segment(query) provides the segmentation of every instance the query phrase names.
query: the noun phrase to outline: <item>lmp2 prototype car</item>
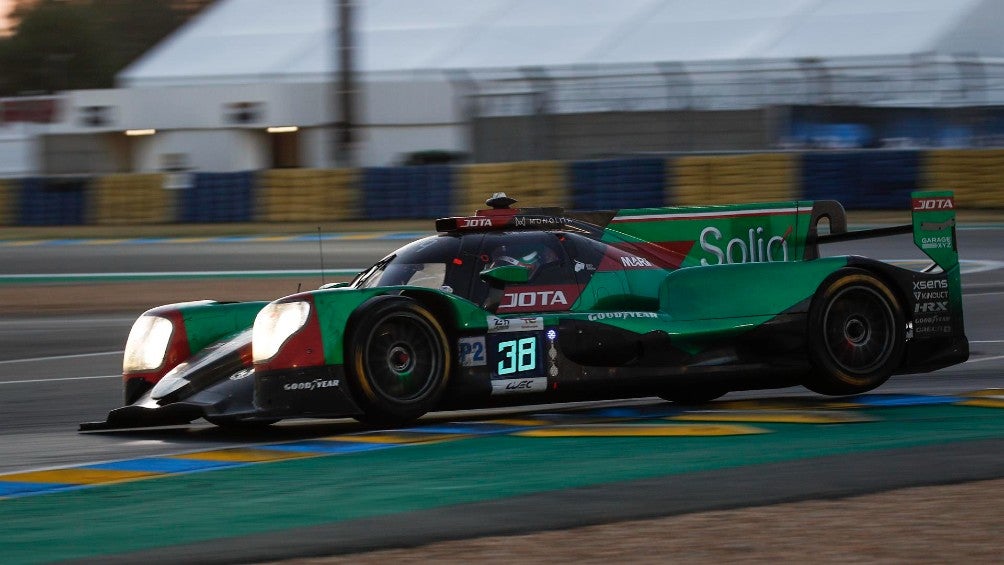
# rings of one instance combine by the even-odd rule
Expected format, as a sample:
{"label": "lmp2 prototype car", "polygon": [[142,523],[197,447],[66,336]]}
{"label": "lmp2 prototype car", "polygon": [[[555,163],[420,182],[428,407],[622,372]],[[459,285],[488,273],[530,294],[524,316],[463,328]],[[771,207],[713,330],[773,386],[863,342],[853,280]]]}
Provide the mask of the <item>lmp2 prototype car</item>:
{"label": "lmp2 prototype car", "polygon": [[[827,395],[851,395],[877,388],[893,374],[929,371],[965,361],[970,353],[964,330],[953,195],[949,192],[914,192],[912,225],[848,232],[843,207],[831,201],[566,212],[557,208],[517,209],[512,198],[496,193],[474,216],[437,219],[437,234],[411,243],[375,263],[352,280],[266,302],[226,303],[207,301],[160,306],[140,315],[129,335],[123,362],[126,406],[110,412],[106,422],[83,424],[82,429],[186,423],[201,417],[220,425],[257,425],[295,417],[352,417],[379,425],[403,424],[435,410],[590,399],[653,396],[684,403],[707,402],[731,391],[801,385]],[[933,262],[926,270],[915,271],[859,256],[820,257],[818,244],[912,232],[916,244]]]}

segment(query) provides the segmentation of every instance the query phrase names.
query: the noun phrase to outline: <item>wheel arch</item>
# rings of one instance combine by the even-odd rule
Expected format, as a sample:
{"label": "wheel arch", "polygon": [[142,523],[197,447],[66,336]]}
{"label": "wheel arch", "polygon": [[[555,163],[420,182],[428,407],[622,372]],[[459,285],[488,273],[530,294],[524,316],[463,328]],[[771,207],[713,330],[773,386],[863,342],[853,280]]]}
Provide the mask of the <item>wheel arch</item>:
{"label": "wheel arch", "polygon": [[874,276],[887,286],[904,309],[909,303],[907,289],[912,272],[877,260],[863,257],[854,256],[849,258],[848,263],[845,269],[858,269]]}
{"label": "wheel arch", "polygon": [[[808,345],[810,358],[814,359],[814,373],[821,375],[802,383],[813,391],[830,395],[858,394],[879,386],[906,361],[906,353],[905,340],[906,322],[909,318],[908,303],[904,298],[901,284],[897,284],[896,268],[878,261],[855,257],[848,257],[847,265],[834,271],[822,281],[812,297],[806,322],[806,332],[810,337]],[[867,286],[876,287],[876,283],[885,288],[874,289],[893,301],[891,312],[894,336],[899,336],[901,341],[892,345],[896,352],[880,370],[877,384],[869,385],[863,381],[861,385],[862,390],[853,390],[856,385],[852,380],[866,378],[846,373],[844,368],[836,367],[821,353],[813,353],[819,342],[814,340],[818,337],[814,325],[820,321],[818,317],[832,296],[827,293],[843,279],[856,275],[869,277],[873,282],[865,282]],[[862,284],[856,281],[847,284]],[[903,324],[896,329],[896,323]],[[844,378],[846,382],[837,382]]]}
{"label": "wheel arch", "polygon": [[[446,299],[436,297],[434,293],[414,292],[406,289],[391,291],[371,297],[358,305],[346,321],[346,330],[342,345],[347,375],[350,379],[349,391],[354,401],[363,408],[365,414],[356,418],[370,423],[382,425],[397,425],[410,421],[435,408],[442,393],[453,379],[456,365],[452,333],[452,314]],[[408,308],[418,308],[425,311],[424,317],[430,330],[440,336],[436,340],[443,348],[441,385],[437,385],[428,397],[411,406],[400,404],[395,407],[388,408],[386,397],[374,390],[360,367],[354,366],[358,358],[352,351],[358,341],[357,332],[366,332],[366,322],[379,311],[393,308],[394,301]]]}

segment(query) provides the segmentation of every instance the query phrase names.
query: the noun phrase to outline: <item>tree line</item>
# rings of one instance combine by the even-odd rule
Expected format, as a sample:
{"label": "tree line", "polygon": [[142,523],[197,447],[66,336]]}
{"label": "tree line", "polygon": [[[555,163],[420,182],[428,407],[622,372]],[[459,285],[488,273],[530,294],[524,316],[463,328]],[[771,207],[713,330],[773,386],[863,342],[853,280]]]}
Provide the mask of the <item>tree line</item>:
{"label": "tree line", "polygon": [[67,90],[115,87],[116,74],[208,5],[213,0],[16,0],[9,16],[12,33],[0,39],[0,96],[44,94]]}

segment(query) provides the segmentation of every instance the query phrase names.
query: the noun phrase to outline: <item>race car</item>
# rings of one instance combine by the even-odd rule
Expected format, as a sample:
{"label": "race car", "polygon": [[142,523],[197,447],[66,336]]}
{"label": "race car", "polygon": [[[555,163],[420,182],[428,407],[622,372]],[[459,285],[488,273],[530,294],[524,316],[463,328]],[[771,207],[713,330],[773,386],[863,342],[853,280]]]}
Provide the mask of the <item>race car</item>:
{"label": "race car", "polygon": [[[801,385],[825,395],[853,395],[873,390],[895,373],[926,372],[966,361],[970,350],[964,330],[953,193],[914,192],[911,225],[847,232],[845,210],[835,201],[797,201],[738,205],[567,212],[558,208],[515,208],[516,201],[499,192],[472,216],[437,219],[436,233],[400,248],[347,282],[264,302],[226,303],[207,301],[160,306],[145,313],[134,323],[125,348],[123,371],[126,406],[110,412],[105,422],[82,424],[83,429],[186,423],[201,418],[220,425],[253,426],[299,417],[351,417],[380,426],[402,425],[435,410],[594,399],[654,396],[686,404],[711,401],[731,391]],[[819,244],[910,233],[931,264],[918,271],[859,256],[820,256]]]}

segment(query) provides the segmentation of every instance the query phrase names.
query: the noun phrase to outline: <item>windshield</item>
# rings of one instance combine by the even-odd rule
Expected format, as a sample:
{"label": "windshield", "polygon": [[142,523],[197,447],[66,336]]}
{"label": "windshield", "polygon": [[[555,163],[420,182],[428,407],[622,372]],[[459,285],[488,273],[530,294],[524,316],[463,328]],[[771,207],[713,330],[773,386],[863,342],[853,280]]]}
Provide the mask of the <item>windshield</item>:
{"label": "windshield", "polygon": [[444,235],[425,238],[405,246],[378,262],[362,273],[353,281],[352,286],[359,288],[406,285],[440,289],[446,285],[448,270],[453,266],[459,255],[460,242],[459,238]]}

